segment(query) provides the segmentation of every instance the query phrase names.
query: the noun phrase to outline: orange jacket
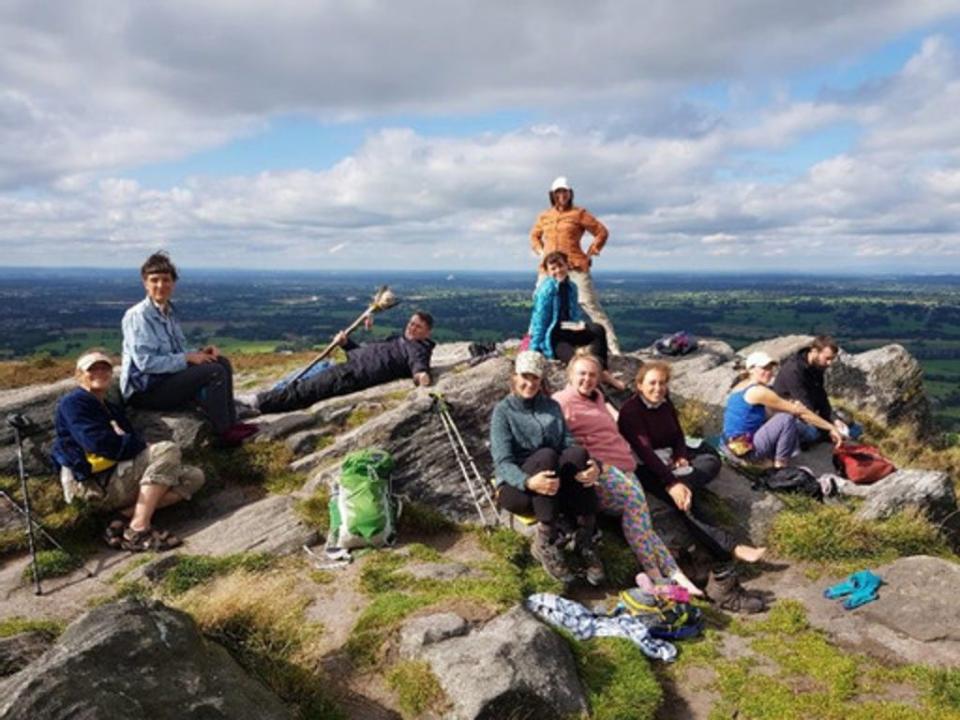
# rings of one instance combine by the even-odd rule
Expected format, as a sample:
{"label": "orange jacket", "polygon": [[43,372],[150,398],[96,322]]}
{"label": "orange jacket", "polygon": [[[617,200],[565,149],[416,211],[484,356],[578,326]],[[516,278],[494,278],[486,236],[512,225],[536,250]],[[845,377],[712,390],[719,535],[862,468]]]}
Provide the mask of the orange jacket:
{"label": "orange jacket", "polygon": [[[578,207],[573,207],[564,211],[559,211],[555,208],[550,208],[539,215],[530,233],[531,248],[540,255],[556,251],[564,252],[568,258],[571,269],[587,272],[590,266],[590,256],[597,255],[605,244],[608,237],[608,229],[586,210]],[[581,249],[580,242],[585,231],[590,233],[595,238],[585,254]]]}

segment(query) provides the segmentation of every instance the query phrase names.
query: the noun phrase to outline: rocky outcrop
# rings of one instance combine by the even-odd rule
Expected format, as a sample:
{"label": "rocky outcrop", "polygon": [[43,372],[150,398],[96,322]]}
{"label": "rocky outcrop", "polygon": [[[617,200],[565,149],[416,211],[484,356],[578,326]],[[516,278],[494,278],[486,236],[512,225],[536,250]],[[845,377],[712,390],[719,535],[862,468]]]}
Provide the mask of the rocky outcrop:
{"label": "rocky outcrop", "polygon": [[8,637],[0,638],[0,678],[16,673],[43,654],[50,646],[52,642],[49,636],[42,632],[30,631]]}
{"label": "rocky outcrop", "polygon": [[945,472],[914,469],[906,469],[897,471],[873,484],[864,486],[848,485],[844,488],[845,494],[859,496],[865,499],[856,514],[863,519],[873,520],[887,518],[908,508],[915,508],[935,523],[948,521],[951,516],[956,514],[957,504],[953,482]]}
{"label": "rocky outcrop", "polygon": [[509,717],[540,718],[575,717],[587,712],[587,704],[570,649],[561,637],[518,607],[496,618],[480,628],[467,632],[465,625],[449,613],[413,620],[402,634],[402,648],[407,657],[415,657],[428,663],[454,708],[450,717],[460,720],[491,720]]}
{"label": "rocky outcrop", "polygon": [[919,364],[902,346],[894,344],[855,355],[843,353],[827,374],[827,389],[830,395],[840,400],[852,410],[869,415],[877,422],[888,427],[906,425],[922,437],[928,436],[933,428],[930,406],[922,385],[922,370]]}
{"label": "rocky outcrop", "polygon": [[233,512],[218,518],[216,523],[208,525],[199,531],[186,536],[190,552],[195,554],[222,555],[245,552],[267,553],[279,555],[297,552],[304,545],[312,545],[318,542],[318,533],[304,522],[295,512],[296,498],[286,495],[272,495],[239,508]]}
{"label": "rocky outcrop", "polygon": [[800,600],[806,607],[810,624],[827,632],[839,644],[896,663],[916,663],[954,669],[960,656],[960,604],[955,600],[960,584],[960,565],[943,559],[926,556],[913,556],[898,559],[892,563],[871,570],[883,579],[877,600],[851,611],[843,610],[840,600],[830,600],[823,597],[823,590],[842,578],[811,583],[799,568],[790,570],[791,577],[783,579],[773,588],[778,597]]}
{"label": "rocky outcrop", "polygon": [[292,715],[283,702],[253,678],[249,677],[222,647],[203,638],[190,616],[159,604],[141,604],[132,600],[125,600],[92,610],[68,627],[57,643],[34,663],[0,683],[0,719],[44,718],[51,720],[127,720],[131,718],[217,720],[290,720]]}

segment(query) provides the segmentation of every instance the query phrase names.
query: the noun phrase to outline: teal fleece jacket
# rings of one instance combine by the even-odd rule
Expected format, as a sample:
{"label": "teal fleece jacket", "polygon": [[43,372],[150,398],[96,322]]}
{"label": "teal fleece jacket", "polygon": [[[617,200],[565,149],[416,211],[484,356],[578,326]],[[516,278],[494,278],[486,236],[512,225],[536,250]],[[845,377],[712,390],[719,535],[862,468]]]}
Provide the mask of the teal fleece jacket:
{"label": "teal fleece jacket", "polygon": [[548,447],[559,453],[576,443],[566,424],[559,403],[540,393],[530,401],[511,394],[495,406],[491,420],[490,440],[497,485],[506,483],[523,491],[528,476],[520,467],[537,449]]}

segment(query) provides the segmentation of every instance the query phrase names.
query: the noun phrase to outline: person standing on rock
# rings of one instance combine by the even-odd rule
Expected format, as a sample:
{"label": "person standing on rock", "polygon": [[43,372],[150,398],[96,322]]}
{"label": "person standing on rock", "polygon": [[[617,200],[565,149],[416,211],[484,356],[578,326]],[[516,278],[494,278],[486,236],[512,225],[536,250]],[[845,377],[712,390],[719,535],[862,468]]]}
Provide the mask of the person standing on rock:
{"label": "person standing on rock", "polygon": [[205,483],[202,469],[181,464],[181,451],[177,445],[168,441],[148,445],[134,430],[121,407],[107,401],[106,396],[113,378],[113,365],[108,355],[94,348],[81,355],[76,364],[76,376],[79,387],[64,396],[57,405],[52,460],[60,469],[61,481],[67,503],[78,497],[107,512],[118,510],[123,518],[112,521],[105,532],[105,539],[109,545],[131,551],[164,550],[178,546],[181,542],[176,536],[152,526],[154,510],[191,498]]}
{"label": "person standing on rock", "polygon": [[570,582],[574,577],[558,544],[561,537],[560,526],[562,517],[576,523],[576,548],[584,563],[588,582],[596,586],[604,580],[603,566],[595,550],[593,538],[596,520],[598,467],[583,448],[577,445],[565,422],[560,405],[541,392],[541,381],[546,367],[542,354],[532,351],[518,353],[511,382],[512,392],[495,406],[491,420],[490,441],[496,476],[496,495],[499,506],[511,513],[535,517],[538,523],[531,552],[550,575],[563,582]]}
{"label": "person standing on rock", "polygon": [[333,340],[347,352],[347,361],[310,377],[256,395],[251,404],[259,413],[278,413],[301,409],[327,398],[344,395],[403,378],[412,378],[416,386],[425,387],[431,384],[430,361],[435,343],[430,337],[434,323],[433,316],[419,309],[410,318],[402,334],[362,345],[355,344],[342,330]]}
{"label": "person standing on rock", "polygon": [[[831,423],[842,436],[850,433],[847,425],[840,420],[834,420],[832,408],[825,387],[825,372],[835,361],[839,352],[839,346],[830,335],[821,335],[814,338],[812,343],[789,356],[783,363],[772,385],[772,390],[785,399],[793,400],[810,409],[824,420]],[[801,420],[797,424],[800,441],[804,446],[827,440],[830,434],[822,428]]]}
{"label": "person standing on rock", "polygon": [[[589,317],[604,328],[610,353],[620,354],[619,344],[612,322],[601,307],[591,276],[592,258],[599,255],[608,238],[608,229],[588,211],[573,204],[574,191],[566,177],[560,176],[553,181],[548,196],[551,207],[539,215],[530,233],[531,248],[541,260],[538,282],[542,281],[547,271],[541,262],[548,254],[558,251],[564,253],[568,259],[570,279],[578,288],[580,302]],[[594,237],[586,252],[581,249],[581,239],[586,231]]]}
{"label": "person standing on rock", "polygon": [[127,310],[122,320],[123,340],[123,358],[120,384],[123,397],[128,404],[139,409],[166,411],[193,408],[200,408],[212,425],[220,443],[225,446],[238,445],[258,431],[257,425],[238,422],[233,390],[233,373],[231,364],[216,346],[210,345],[196,351],[189,351],[171,299],[178,279],[177,269],[165,252],[157,252],[150,256],[141,268],[141,276],[146,293],[144,300]]}

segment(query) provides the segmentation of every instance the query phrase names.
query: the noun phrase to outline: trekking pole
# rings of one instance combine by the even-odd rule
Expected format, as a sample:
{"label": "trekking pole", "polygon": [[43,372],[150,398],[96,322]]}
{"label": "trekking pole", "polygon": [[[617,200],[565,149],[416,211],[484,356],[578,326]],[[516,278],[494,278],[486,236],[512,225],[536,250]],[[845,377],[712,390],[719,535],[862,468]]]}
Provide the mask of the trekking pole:
{"label": "trekking pole", "polygon": [[468,460],[476,479],[480,485],[484,497],[499,519],[499,514],[496,510],[496,505],[487,488],[487,485],[479,471],[471,454],[467,448],[456,424],[453,420],[446,403],[443,401],[442,411],[447,417],[453,432],[460,447],[462,452]]}
{"label": "trekking pole", "polygon": [[479,501],[477,493],[472,480],[467,470],[464,460],[459,451],[454,439],[450,426],[451,422],[449,417],[444,412],[444,401],[441,393],[435,392],[430,395],[434,399],[440,420],[461,471],[462,476],[466,483],[472,500],[478,513],[482,525],[488,526],[488,522]]}
{"label": "trekking pole", "polygon": [[22,439],[22,432],[30,428],[33,422],[21,414],[12,414],[7,417],[7,423],[13,430],[17,449],[18,469],[24,504],[24,515],[26,519],[28,541],[32,564],[33,576],[35,584],[35,595],[42,595],[42,590],[36,551],[36,546],[33,529],[33,522],[30,501],[23,460]]}
{"label": "trekking pole", "polygon": [[[375,313],[384,311],[398,305],[400,301],[385,284],[376,293],[367,309],[350,324],[343,332],[348,335],[358,328],[361,324]],[[318,363],[328,357],[337,346],[336,342],[331,342],[306,366],[297,373],[289,382],[292,383],[297,381]]]}
{"label": "trekking pole", "polygon": [[[54,537],[47,531],[45,527],[34,518],[30,517],[29,519],[35,530],[52,545],[63,552],[69,554],[62,545],[58,543]],[[16,510],[25,520],[28,519],[26,511],[18,505],[14,499],[4,491],[0,489],[0,496],[8,502],[12,508]]]}
{"label": "trekking pole", "polygon": [[[478,513],[484,526],[489,526],[480,504],[480,499],[473,482],[479,484],[483,498],[487,503],[495,518],[495,524],[500,523],[500,515],[495,503],[487,490],[485,481],[479,472],[474,461],[465,444],[453,419],[442,393],[436,392],[430,394],[436,403],[440,418],[465,480]],[[476,479],[472,480],[466,466],[466,461],[470,464]]]}

